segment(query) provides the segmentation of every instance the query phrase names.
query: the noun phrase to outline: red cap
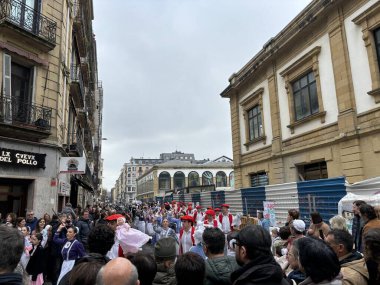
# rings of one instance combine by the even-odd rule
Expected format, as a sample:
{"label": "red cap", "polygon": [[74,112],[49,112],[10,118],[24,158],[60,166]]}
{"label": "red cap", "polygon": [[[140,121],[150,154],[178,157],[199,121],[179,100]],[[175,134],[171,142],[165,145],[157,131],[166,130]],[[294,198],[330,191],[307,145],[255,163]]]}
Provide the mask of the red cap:
{"label": "red cap", "polygon": [[206,215],[210,215],[214,216],[215,214],[214,210],[210,209],[211,210],[207,210],[205,213]]}
{"label": "red cap", "polygon": [[182,216],[181,219],[183,221],[188,221],[193,222],[193,217],[192,217],[189,215],[184,215],[186,216]]}
{"label": "red cap", "polygon": [[196,206],[197,209],[201,209],[203,207],[199,205]]}
{"label": "red cap", "polygon": [[105,218],[107,219],[104,220],[110,221],[117,220],[119,218],[124,217],[123,215],[119,214],[114,214],[112,215],[111,215]]}
{"label": "red cap", "polygon": [[188,202],[188,205],[192,205],[192,202]]}
{"label": "red cap", "polygon": [[174,204],[177,202],[173,200],[171,203]]}
{"label": "red cap", "polygon": [[221,209],[219,208],[215,208],[214,211],[221,211]]}
{"label": "red cap", "polygon": [[229,208],[230,207],[229,204],[222,204],[221,207],[224,207]]}
{"label": "red cap", "polygon": [[188,206],[188,210],[192,211],[191,210],[193,209],[192,206]]}

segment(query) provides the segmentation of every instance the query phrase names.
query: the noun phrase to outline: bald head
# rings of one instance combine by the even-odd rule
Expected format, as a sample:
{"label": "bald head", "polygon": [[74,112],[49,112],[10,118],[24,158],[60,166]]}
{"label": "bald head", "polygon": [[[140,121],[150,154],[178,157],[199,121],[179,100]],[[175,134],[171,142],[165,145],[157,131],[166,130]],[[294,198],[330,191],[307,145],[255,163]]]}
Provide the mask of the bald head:
{"label": "bald head", "polygon": [[100,270],[97,277],[97,285],[139,285],[137,269],[128,259],[118,257],[110,261],[104,266]]}

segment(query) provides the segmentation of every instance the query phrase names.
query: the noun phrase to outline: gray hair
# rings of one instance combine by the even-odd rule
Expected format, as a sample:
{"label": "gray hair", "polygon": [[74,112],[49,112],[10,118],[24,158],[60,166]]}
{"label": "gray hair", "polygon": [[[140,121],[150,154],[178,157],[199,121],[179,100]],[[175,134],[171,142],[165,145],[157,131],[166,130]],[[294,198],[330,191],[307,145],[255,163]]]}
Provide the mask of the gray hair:
{"label": "gray hair", "polygon": [[24,249],[24,239],[21,233],[18,229],[6,226],[0,226],[0,257],[1,255],[0,262],[0,271],[13,272],[20,260]]}

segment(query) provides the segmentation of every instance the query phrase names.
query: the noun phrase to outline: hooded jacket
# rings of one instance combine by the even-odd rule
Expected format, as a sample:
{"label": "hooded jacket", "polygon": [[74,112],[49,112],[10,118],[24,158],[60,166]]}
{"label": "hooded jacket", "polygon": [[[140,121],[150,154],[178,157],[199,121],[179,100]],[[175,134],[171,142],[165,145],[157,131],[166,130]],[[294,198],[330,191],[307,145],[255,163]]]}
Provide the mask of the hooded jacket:
{"label": "hooded jacket", "polygon": [[289,283],[284,279],[281,267],[279,266],[271,255],[265,256],[257,256],[252,260],[239,269],[235,271],[231,274],[231,280],[233,285],[288,285]]}
{"label": "hooded jacket", "polygon": [[341,265],[341,272],[343,276],[342,283],[344,285],[366,285],[368,284],[369,274],[367,268],[365,264],[364,258],[345,263]]}
{"label": "hooded jacket", "polygon": [[210,259],[210,258],[206,260],[206,269],[205,280],[204,285],[227,285],[231,284],[230,278],[232,272],[240,268],[236,262],[235,257],[229,256],[221,256],[223,257],[218,257]]}

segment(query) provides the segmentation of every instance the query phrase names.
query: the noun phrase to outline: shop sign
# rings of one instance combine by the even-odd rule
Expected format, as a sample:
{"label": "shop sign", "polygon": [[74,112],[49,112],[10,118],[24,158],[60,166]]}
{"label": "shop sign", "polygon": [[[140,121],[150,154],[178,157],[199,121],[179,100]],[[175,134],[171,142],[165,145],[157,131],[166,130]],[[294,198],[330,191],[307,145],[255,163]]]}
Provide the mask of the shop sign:
{"label": "shop sign", "polygon": [[46,154],[35,153],[25,152],[23,151],[10,149],[0,148],[0,164],[4,165],[15,166],[21,166],[35,168],[41,168],[45,169],[45,162]]}
{"label": "shop sign", "polygon": [[70,191],[71,187],[70,183],[65,182],[61,181],[60,184],[60,186],[58,190],[58,194],[66,196],[69,196],[70,195]]}
{"label": "shop sign", "polygon": [[60,165],[59,172],[62,173],[82,174],[85,174],[86,166],[86,159],[83,157],[61,157],[60,160]]}

